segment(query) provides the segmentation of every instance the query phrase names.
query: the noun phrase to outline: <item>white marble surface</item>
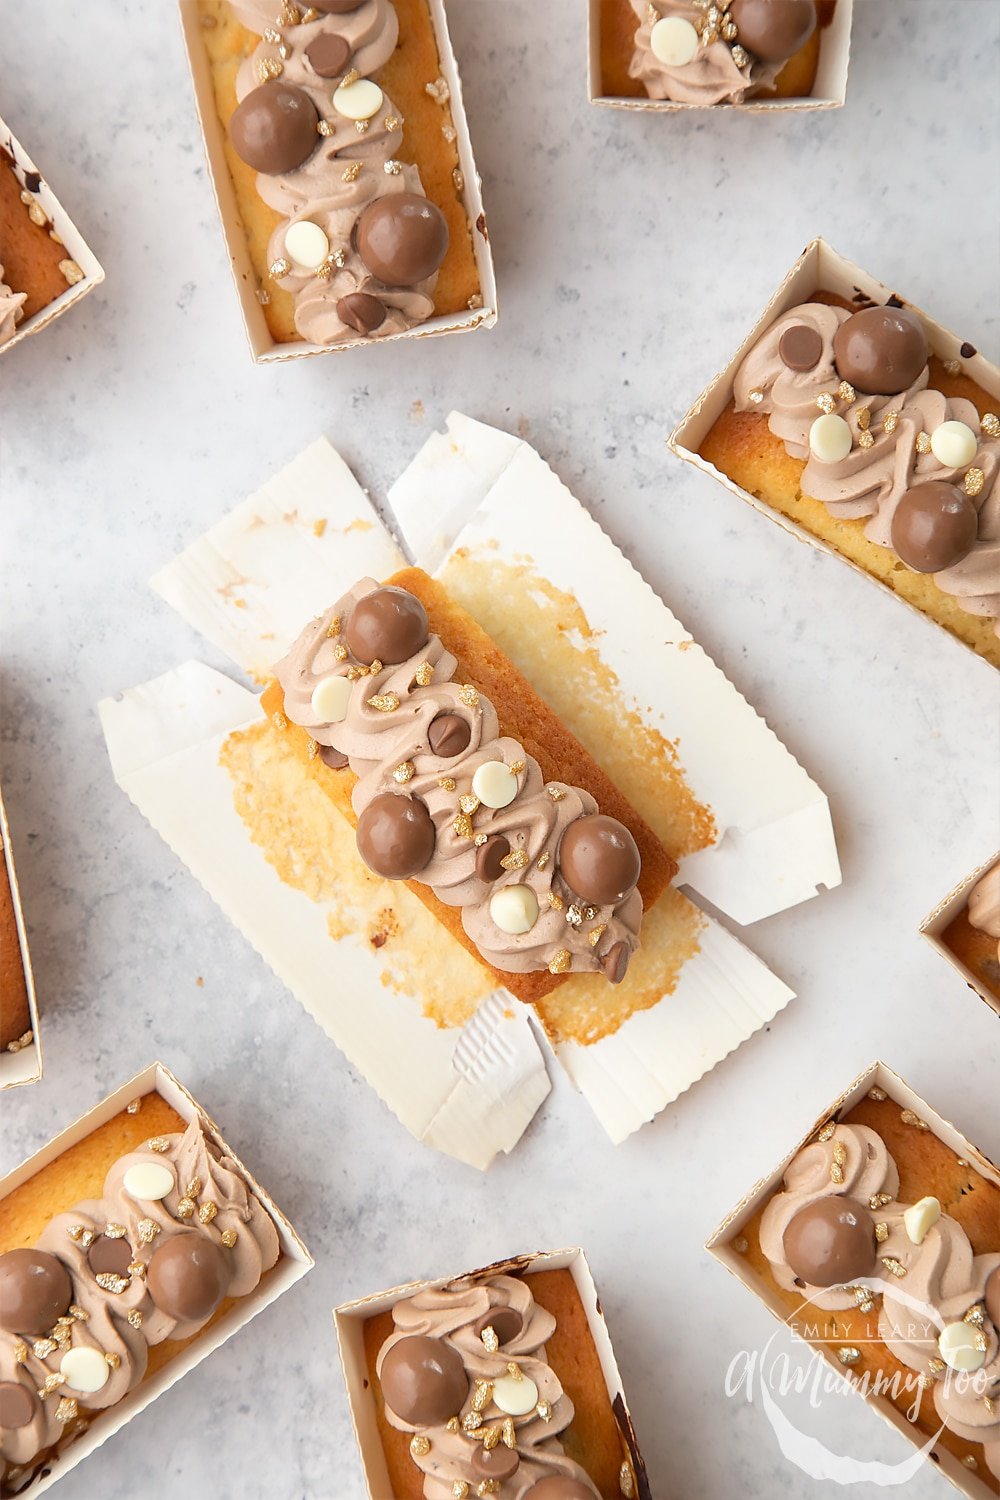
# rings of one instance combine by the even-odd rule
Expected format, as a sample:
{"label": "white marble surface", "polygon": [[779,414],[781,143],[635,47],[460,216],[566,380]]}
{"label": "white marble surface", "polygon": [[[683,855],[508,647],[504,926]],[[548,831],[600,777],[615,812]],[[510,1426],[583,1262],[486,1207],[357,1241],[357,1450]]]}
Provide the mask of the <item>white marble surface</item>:
{"label": "white marble surface", "polygon": [[[2,447],[2,773],[34,948],[48,1062],[43,1083],[4,1097],[0,1167],[9,1168],[154,1055],[165,1059],[216,1114],[317,1252],[316,1272],[65,1481],[66,1497],[206,1494],[356,1500],[364,1494],[328,1317],[333,1303],[414,1276],[459,1271],[510,1251],[582,1241],[593,1258],[659,1500],[746,1494],[813,1500],[831,1490],[785,1465],[758,1408],[726,1401],[721,1382],[732,1354],[773,1331],[768,1313],[701,1252],[706,1233],[860,1067],[879,1054],[996,1156],[1000,1023],[915,933],[928,909],[997,845],[996,677],[987,666],[838,562],[805,549],[664,450],[671,423],[724,361],[800,248],[818,231],[996,358],[999,197],[989,149],[1000,13],[994,0],[858,0],[849,106],[826,116],[623,116],[587,106],[582,0],[453,0],[451,8],[498,263],[503,317],[496,331],[263,369],[251,366],[228,273],[171,0],[48,1],[43,35],[24,7],[5,16],[3,111],[89,236],[109,273],[105,288],[0,364]],[[779,1020],[628,1145],[615,1151],[562,1080],[520,1149],[485,1180],[413,1143],[114,787],[93,709],[97,699],[207,651],[145,586],[155,568],[321,431],[338,444],[377,497],[452,405],[527,433],[829,792],[842,845],[843,889],[753,929],[749,940],[801,993]],[[828,1403],[815,1422],[838,1450],[898,1459],[903,1445],[853,1400]],[[913,1500],[945,1496],[945,1481],[927,1469],[906,1487]]]}

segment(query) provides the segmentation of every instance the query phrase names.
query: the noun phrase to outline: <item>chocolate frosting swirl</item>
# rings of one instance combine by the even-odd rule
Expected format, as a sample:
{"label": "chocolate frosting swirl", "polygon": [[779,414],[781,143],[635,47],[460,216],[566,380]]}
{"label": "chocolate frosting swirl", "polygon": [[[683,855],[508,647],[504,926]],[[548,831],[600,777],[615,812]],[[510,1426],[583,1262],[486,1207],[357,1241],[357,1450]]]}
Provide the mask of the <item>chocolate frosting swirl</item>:
{"label": "chocolate frosting swirl", "polygon": [[[327,136],[317,136],[317,149],[298,169],[278,175],[257,174],[257,187],[262,199],[285,218],[268,243],[269,265],[289,264],[287,274],[273,274],[277,284],[295,296],[295,327],[306,341],[327,345],[358,338],[358,326],[344,321],[337,304],[358,291],[376,296],[386,309],[386,317],[367,336],[379,338],[406,330],[432,316],[436,273],[415,286],[388,288],[373,279],[354,244],[354,231],[363,209],[375,199],[404,192],[425,196],[417,166],[395,162],[403,137],[401,116],[387,95],[363,132],[335,109],[330,100],[338,80],[320,77],[309,60],[309,48],[321,37],[342,37],[351,51],[347,68],[366,78],[383,66],[394,53],[398,38],[398,17],[390,0],[364,0],[353,12],[322,14],[317,19],[290,26],[275,18],[277,0],[235,0],[233,9],[248,28],[280,37],[277,41],[263,39],[238,72],[236,90],[240,102],[262,83],[262,69],[279,69],[281,81],[304,91],[315,105]],[[327,267],[322,275],[295,265],[285,251],[285,237],[290,225],[302,219],[317,224],[326,234],[333,252],[342,252],[344,265]]]}
{"label": "chocolate frosting swirl", "polygon": [[[464,1278],[444,1288],[423,1291],[397,1304],[393,1311],[395,1330],[380,1350],[376,1369],[380,1374],[388,1352],[404,1339],[418,1334],[442,1340],[460,1355],[469,1378],[469,1392],[463,1407],[452,1415],[459,1417],[459,1431],[453,1431],[445,1424],[424,1428],[405,1423],[386,1405],[386,1417],[396,1429],[426,1437],[430,1445],[427,1453],[410,1452],[424,1475],[424,1500],[452,1500],[458,1482],[465,1481],[474,1495],[480,1478],[472,1464],[474,1456],[483,1446],[484,1432],[505,1422],[505,1415],[491,1399],[481,1406],[481,1425],[467,1432],[461,1423],[475,1412],[476,1382],[491,1384],[507,1374],[513,1363],[535,1384],[548,1419],[537,1410],[513,1419],[519,1465],[514,1476],[504,1481],[500,1493],[504,1500],[522,1500],[532,1486],[549,1477],[573,1479],[598,1500],[599,1493],[583,1469],[566,1455],[559,1438],[573,1420],[574,1407],[549,1363],[545,1345],[556,1329],[555,1319],[535,1302],[528,1279],[496,1276],[484,1281]],[[522,1320],[521,1331],[495,1353],[489,1353],[479,1332],[501,1309],[513,1308]]]}
{"label": "chocolate frosting swirl", "polygon": [[[930,370],[926,365],[912,385],[896,396],[859,395],[849,403],[837,395],[841,384],[834,360],[834,336],[851,315],[845,308],[810,302],[788,310],[770,326],[746,355],[734,380],[735,409],[767,413],[769,428],[793,457],[807,461],[801,482],[803,493],[821,502],[836,518],[869,520],[864,533],[869,540],[892,551],[892,521],[898,504],[909,488],[932,481],[961,483],[970,466],[955,469],[942,464],[932,452],[918,452],[916,440],[921,433],[931,436],[944,421],[962,421],[977,437],[977,454],[970,465],[983,471],[981,493],[970,498],[978,513],[978,535],[971,551],[961,561],[932,575],[936,584],[968,613],[994,619],[1000,632],[1000,439],[985,432],[975,406],[966,399],[951,397],[929,386]],[[852,431],[852,448],[840,462],[821,461],[810,452],[809,431],[820,412],[816,399],[829,394]],[[799,372],[786,367],[778,350],[783,333],[799,324],[816,330],[823,342],[822,353],[813,369]],[[866,429],[874,441],[867,447],[859,441]]]}
{"label": "chocolate frosting swirl", "polygon": [[[822,1197],[839,1196],[867,1201],[875,1194],[887,1195],[887,1202],[871,1210],[872,1221],[886,1225],[887,1234],[878,1246],[878,1289],[870,1288],[872,1299],[880,1292],[879,1335],[896,1359],[933,1382],[935,1408],[956,1436],[984,1445],[984,1458],[992,1473],[1000,1477],[1000,1403],[992,1403],[1000,1385],[1000,1333],[983,1313],[981,1324],[985,1342],[985,1363],[976,1373],[956,1378],[938,1357],[938,1336],[945,1325],[963,1321],[983,1303],[988,1278],[1000,1265],[1000,1252],[976,1256],[961,1225],[943,1212],[918,1245],[909,1238],[903,1218],[908,1205],[898,1201],[898,1170],[882,1138],[869,1127],[840,1124],[827,1141],[814,1141],[796,1156],[785,1173],[784,1190],[769,1201],[761,1220],[760,1243],[777,1283],[790,1292],[797,1288],[814,1304],[828,1310],[856,1306],[859,1298],[852,1291],[816,1288],[796,1280],[784,1253],[784,1233],[799,1210]],[[834,1183],[832,1171],[838,1145],[844,1147],[843,1181]],[[881,1264],[893,1261],[904,1273],[901,1277]]]}
{"label": "chocolate frosting swirl", "polygon": [[629,69],[630,75],[643,84],[649,97],[694,105],[743,102],[749,90],[773,84],[784,62],[766,63],[747,54],[745,64],[738,63],[728,42],[720,37],[708,43],[701,39],[694,59],[682,66],[670,66],[659,60],[653,52],[650,37],[656,21],[668,17],[678,17],[692,23],[700,32],[705,20],[705,6],[686,0],[630,0],[641,23],[635,35],[635,50]]}
{"label": "chocolate frosting swirl", "polygon": [[12,338],[23,315],[23,307],[27,294],[22,292],[14,292],[4,281],[4,267],[0,262],[0,346]]}
{"label": "chocolate frosting swirl", "polygon": [[[360,669],[351,660],[343,636],[353,605],[380,586],[369,578],[356,584],[331,610],[308,626],[276,669],[288,718],[307,730],[317,743],[345,754],[358,779],[351,798],[358,817],[377,796],[394,791],[417,797],[426,807],[437,829],[434,853],[418,877],[446,905],[461,907],[464,929],[489,965],[504,971],[521,973],[545,969],[561,953],[568,955],[567,969],[598,972],[614,944],[622,941],[629,956],[637,947],[642,914],[642,898],[634,888],[618,904],[581,907],[560,874],[556,852],[564,830],[576,819],[597,810],[595,799],[584,790],[559,782],[546,784],[539,765],[516,740],[501,735],[496,710],[487,698],[452,679],[458,663],[433,633],[413,658],[354,680],[345,719],[335,723],[323,721],[311,705],[316,684],[331,676],[349,677]],[[485,762],[519,765],[517,796],[504,808],[479,807],[472,816],[474,836],[505,835],[515,856],[524,859],[491,883],[478,874],[475,838],[455,830],[460,796],[470,794],[474,773]],[[490,900],[503,886],[527,884],[538,898],[539,914],[528,932],[511,934],[498,929],[490,914]],[[470,726],[469,744],[457,757],[445,759],[431,751],[428,736],[431,722],[442,713],[456,714]],[[398,709],[386,713],[371,705],[371,698],[398,698]],[[407,763],[413,771],[402,787],[393,772]],[[574,902],[582,920],[569,920]],[[429,681],[417,683],[417,668]]]}
{"label": "chocolate frosting swirl", "polygon": [[[73,1436],[85,1416],[113,1406],[140,1383],[146,1371],[148,1348],[169,1339],[187,1339],[208,1321],[182,1322],[155,1305],[147,1287],[144,1270],[159,1247],[178,1235],[197,1236],[223,1247],[229,1269],[226,1296],[239,1297],[250,1293],[279,1256],[278,1234],[271,1217],[249,1189],[233,1159],[219,1155],[195,1117],[184,1133],[164,1136],[116,1161],[108,1172],[101,1200],[83,1202],[49,1220],[36,1246],[59,1257],[72,1281],[73,1299],[68,1313],[45,1338],[26,1339],[0,1329],[0,1381],[17,1383],[36,1394],[33,1420],[18,1429],[0,1429],[0,1457],[6,1467],[30,1466],[34,1457]],[[96,1349],[108,1362],[109,1377],[99,1390],[82,1394],[67,1383],[55,1383],[45,1395],[46,1381],[60,1374],[60,1362],[70,1348]],[[114,1239],[125,1239],[132,1253],[129,1271],[102,1287],[89,1261],[90,1244],[109,1229]],[[170,1167],[176,1186],[163,1200],[133,1199],[124,1188],[124,1178],[131,1167],[154,1163]],[[236,1237],[229,1247],[223,1237]]]}

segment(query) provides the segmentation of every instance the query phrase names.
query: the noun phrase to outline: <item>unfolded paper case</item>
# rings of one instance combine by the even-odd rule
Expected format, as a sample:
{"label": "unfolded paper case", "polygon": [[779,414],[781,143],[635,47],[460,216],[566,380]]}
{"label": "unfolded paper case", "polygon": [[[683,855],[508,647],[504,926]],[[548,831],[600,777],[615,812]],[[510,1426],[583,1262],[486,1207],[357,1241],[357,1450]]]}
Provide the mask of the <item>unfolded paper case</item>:
{"label": "unfolded paper case", "polygon": [[30,1038],[17,1039],[14,1048],[0,1051],[0,1090],[37,1081],[41,1078],[43,1069],[37,1000],[30,954],[5,807],[0,794],[0,856],[4,860],[11,898],[20,961],[23,969],[30,1021]]}
{"label": "unfolded paper case", "polygon": [[412,1283],[339,1306],[333,1314],[353,1424],[361,1456],[363,1473],[370,1500],[382,1500],[392,1492],[377,1423],[375,1402],[368,1374],[363,1328],[369,1319],[424,1291],[446,1287],[456,1280],[484,1281],[501,1275],[529,1277],[543,1271],[569,1270],[578,1291],[601,1366],[610,1402],[629,1455],[635,1500],[650,1495],[647,1476],[610,1335],[589,1263],[582,1248],[528,1254],[462,1275]]}
{"label": "unfolded paper case", "polygon": [[[535,609],[542,641],[562,642],[595,690],[585,704],[619,712],[661,752],[666,793],[681,785],[693,806],[711,809],[710,829],[682,862],[680,878],[742,923],[757,920],[840,882],[840,873],[826,798],[533,450],[517,438],[453,413],[446,434],[432,437],[390,493],[396,519],[413,556],[475,614],[487,593],[515,590],[521,625]],[[251,840],[220,756],[231,761],[234,736],[267,733],[255,693],[195,662],[100,706],[115,776],[139,808],[413,1134],[481,1168],[517,1142],[550,1088],[530,1016],[473,963],[450,977],[464,1004],[444,1015],[430,1001],[442,963],[466,963],[458,944],[442,947],[438,924],[406,889],[374,883],[373,901],[394,905],[393,937],[372,928],[378,913],[362,903],[346,930],[336,889],[318,900],[291,885]],[[153,587],[254,680],[262,681],[303,626],[362,576],[388,577],[405,559],[345,465],[328,443],[320,440],[157,575]],[[644,927],[645,950],[655,954],[659,925],[668,950],[676,927],[687,939],[640,1008],[599,1039],[575,1037],[558,1012],[539,1011],[554,1051],[615,1141],[625,1139],[773,1017],[792,992],[724,928],[673,891]],[[333,812],[329,836],[357,861],[348,822]],[[588,718],[569,705],[555,709],[586,745]],[[285,847],[303,836],[293,822],[280,832]],[[627,619],[615,618],[613,599],[628,600]],[[407,949],[427,961],[407,966]]]}
{"label": "unfolded paper case", "polygon": [[590,103],[622,110],[671,113],[694,110],[702,111],[719,109],[758,113],[839,109],[845,103],[850,61],[853,0],[837,0],[830,23],[821,29],[819,59],[812,93],[807,97],[795,97],[750,99],[740,104],[702,105],[650,98],[642,95],[626,97],[604,94],[601,52],[601,28],[603,0],[588,0],[588,87]]}
{"label": "unfolded paper case", "polygon": [[980,977],[970,970],[943,940],[943,934],[952,921],[967,907],[970,894],[982,878],[1000,862],[1000,850],[993,857],[968,876],[946,896],[921,924],[920,931],[928,940],[937,952],[941,954],[990,1008],[1000,1015],[1000,999],[986,989]]}
{"label": "unfolded paper case", "polygon": [[[889,593],[925,621],[929,617],[893,591],[884,582],[789,517],[741,487],[702,456],[699,450],[707,435],[732,400],[735,377],[741,363],[762,334],[787,310],[808,301],[820,289],[841,296],[856,308],[885,303],[899,294],[833,249],[822,237],[812,240],[785,277],[728,365],[718,374],[677,425],[667,441],[672,451],[721,483],[734,494],[777,522],[785,531],[836,558]],[[1000,400],[1000,369],[959,336],[945,328],[912,303],[907,303],[923,322],[932,352],[943,361],[960,360],[964,373]],[[974,648],[955,636],[968,651]]]}
{"label": "unfolded paper case", "polygon": [[[191,73],[212,186],[216,200],[251,353],[256,363],[268,363],[337,352],[372,344],[372,339],[358,338],[331,345],[314,344],[304,340],[287,343],[274,341],[257,294],[259,287],[225,154],[225,130],[217,112],[210,62],[205,47],[198,0],[179,0],[181,24]],[[462,196],[471,233],[483,305],[447,315],[437,315],[412,328],[375,341],[385,343],[495,326],[499,314],[494,264],[482,196],[481,179],[477,169],[463,99],[461,80],[448,29],[444,0],[427,0],[440,63],[440,75],[448,86],[455,139],[463,181]]]}
{"label": "unfolded paper case", "polygon": [[11,339],[0,345],[0,356],[8,352],[19,342],[40,331],[80,300],[104,280],[104,270],[72,220],[24,148],[0,117],[0,145],[8,151],[13,159],[15,175],[23,191],[29,191],[44,212],[65,249],[67,258],[76,262],[83,274],[82,279],[71,285],[50,303],[20,323]]}
{"label": "unfolded paper case", "polygon": [[[789,1164],[813,1139],[823,1125],[846,1114],[874,1088],[879,1089],[902,1109],[912,1111],[936,1137],[990,1182],[1000,1185],[1000,1169],[953,1125],[938,1114],[895,1072],[879,1060],[863,1071],[827,1109],[815,1119],[807,1132],[769,1176],[760,1180],[718,1226],[705,1245],[710,1254],[750,1289],[779,1321],[786,1322],[785,1308],[768,1283],[760,1278],[739,1249],[742,1231],[763,1205],[781,1186]],[[935,1465],[968,1500],[989,1500],[996,1495],[995,1487],[963,1465],[951,1452],[942,1447],[935,1451]],[[921,1446],[925,1435],[912,1427],[886,1396],[870,1385],[862,1398],[915,1447]],[[828,1344],[808,1342],[838,1376],[844,1377],[844,1369]]]}
{"label": "unfolded paper case", "polygon": [[277,1231],[281,1254],[276,1266],[253,1292],[242,1298],[172,1358],[114,1406],[99,1414],[89,1428],[46,1464],[44,1473],[20,1493],[24,1500],[36,1500],[185,1375],[303,1277],[315,1262],[286,1217],[226,1143],[217,1125],[167,1067],[156,1062],[131,1079],[54,1138],[18,1168],[0,1179],[0,1202],[29,1179],[134,1102],[156,1092],[187,1122],[199,1119],[208,1138],[232,1157],[251,1190],[269,1214]]}

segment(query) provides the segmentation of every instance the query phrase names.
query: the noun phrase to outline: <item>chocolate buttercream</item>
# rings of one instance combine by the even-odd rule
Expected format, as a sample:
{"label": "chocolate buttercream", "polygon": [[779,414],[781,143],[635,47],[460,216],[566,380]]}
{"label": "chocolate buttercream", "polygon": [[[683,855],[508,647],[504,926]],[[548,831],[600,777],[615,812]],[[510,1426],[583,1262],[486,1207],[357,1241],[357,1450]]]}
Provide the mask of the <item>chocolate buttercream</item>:
{"label": "chocolate buttercream", "polygon": [[[381,586],[369,579],[360,581],[330,611],[310,624],[274,671],[284,692],[284,712],[321,744],[345,754],[359,779],[351,796],[359,824],[359,848],[367,861],[376,851],[367,826],[367,809],[387,796],[414,800],[421,825],[426,811],[436,829],[436,846],[416,875],[446,905],[461,907],[463,928],[488,963],[501,971],[601,971],[610,952],[620,976],[637,945],[643,902],[633,883],[626,891],[625,879],[638,877],[638,864],[617,870],[613,889],[600,886],[601,902],[573,890],[558,861],[562,836],[580,819],[599,813],[594,797],[582,789],[557,782],[545,783],[540,767],[517,740],[501,736],[494,706],[473,687],[453,681],[457,663],[433,633],[410,659],[392,666],[375,661],[375,676],[350,659],[351,613]],[[527,885],[537,899],[539,914],[527,932],[509,933],[496,926],[490,911],[494,894],[511,885]],[[482,805],[472,791],[474,773],[487,762],[500,762],[515,770],[516,796],[501,809]],[[313,704],[314,690],[329,678],[345,678],[351,691],[342,719],[330,723]],[[469,728],[467,747],[446,759],[431,749],[433,725],[444,715],[453,716]],[[484,880],[478,854],[492,835],[502,835],[510,844],[507,866],[494,881]]]}
{"label": "chocolate buttercream", "polygon": [[0,347],[13,337],[17,327],[23,316],[23,305],[28,294],[21,292],[14,292],[4,281],[4,267],[0,262]]}
{"label": "chocolate buttercream", "polygon": [[1000,960],[1000,862],[980,879],[969,895],[967,910],[968,920],[973,927],[998,940],[998,960]]}
{"label": "chocolate buttercream", "polygon": [[[728,14],[718,25],[708,23],[707,5],[688,0],[630,0],[640,22],[635,35],[635,49],[629,72],[642,83],[649,97],[696,105],[744,102],[749,91],[773,84],[785,61],[765,62],[740,45],[737,25]],[[698,46],[691,61],[679,66],[668,65],[655,56],[651,40],[653,28],[659,20],[674,17],[686,21],[699,32]],[[716,0],[719,12],[728,11],[728,0]],[[732,37],[722,34],[725,26],[732,27]]]}

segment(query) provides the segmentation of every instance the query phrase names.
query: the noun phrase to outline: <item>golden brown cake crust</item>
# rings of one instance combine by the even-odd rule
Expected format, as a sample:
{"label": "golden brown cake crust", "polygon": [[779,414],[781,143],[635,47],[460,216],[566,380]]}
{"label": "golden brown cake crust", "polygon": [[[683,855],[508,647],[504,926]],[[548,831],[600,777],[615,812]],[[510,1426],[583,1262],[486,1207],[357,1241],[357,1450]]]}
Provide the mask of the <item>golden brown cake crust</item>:
{"label": "golden brown cake crust", "polygon": [[[864,534],[866,519],[853,520],[834,517],[824,504],[801,493],[801,479],[806,463],[787,454],[783,441],[770,432],[765,413],[736,411],[732,400],[703,440],[700,451],[702,457],[742,488],[823,541],[954,635],[995,666],[1000,668],[1000,641],[990,619],[963,611],[956,599],[940,590],[932,575],[913,572],[888,548],[872,543]],[[930,358],[930,384],[948,396],[970,400],[981,415],[997,408],[997,399],[963,373],[950,374],[936,356]],[[855,309],[841,296],[818,290],[807,300]]]}
{"label": "golden brown cake crust", "polygon": [[[900,1180],[899,1201],[913,1203],[928,1194],[938,1198],[944,1211],[961,1225],[977,1255],[1000,1250],[1000,1187],[980,1175],[932,1133],[904,1122],[902,1107],[891,1099],[877,1101],[866,1097],[842,1117],[842,1124],[866,1126],[880,1134],[897,1165]],[[913,1403],[913,1391],[904,1382],[914,1380],[914,1372],[897,1360],[878,1337],[879,1304],[868,1316],[855,1309],[828,1312],[810,1305],[808,1313],[809,1322],[825,1327],[830,1346],[850,1345],[860,1350],[860,1358],[851,1368],[852,1380],[869,1373],[872,1383],[880,1371],[888,1382],[898,1371],[900,1386],[894,1405],[904,1415]],[[749,1244],[744,1258],[787,1311],[789,1322],[802,1313],[803,1302],[799,1294],[785,1292],[772,1278],[769,1264],[760,1247],[760,1222],[768,1199],[742,1231]],[[982,1445],[964,1441],[946,1429],[938,1443],[961,1460],[971,1455],[978,1462],[980,1477],[986,1472],[982,1462]],[[928,1438],[941,1425],[932,1398],[922,1403],[914,1429]]]}
{"label": "golden brown cake crust", "polygon": [[[460,166],[456,144],[445,139],[441,127],[451,120],[450,109],[429,96],[424,86],[440,77],[440,60],[427,0],[392,0],[399,19],[399,44],[386,65],[371,75],[398,107],[404,122],[403,142],[397,154],[400,160],[418,165],[425,194],[439,206],[448,223],[450,244],[433,293],[435,315],[457,314],[468,309],[470,299],[481,292],[469,221],[452,173]],[[240,66],[261,39],[238,21],[226,0],[199,0],[204,41],[212,72],[217,112],[226,131],[225,154],[256,275],[270,296],[263,313],[275,342],[302,342],[294,323],[295,297],[272,282],[268,273],[268,243],[283,217],[260,199],[256,184],[257,174],[238,157],[228,141],[228,122],[236,106],[236,76]]]}
{"label": "golden brown cake crust", "polygon": [[9,153],[0,147],[0,264],[4,269],[4,280],[11,290],[28,294],[22,308],[25,319],[47,306],[68,289],[68,283],[59,266],[69,256],[65,246],[55,242],[50,235],[51,223],[36,224],[29,216],[28,207],[21,199],[22,188]]}
{"label": "golden brown cake crust", "polygon": [[997,939],[971,925],[967,909],[963,909],[952,921],[940,936],[942,942],[976,978],[979,984],[1000,1001],[1000,962]]}
{"label": "golden brown cake crust", "polygon": [[26,977],[17,925],[5,851],[0,840],[0,1050],[7,1048],[11,1042],[20,1038],[31,1028],[31,1022]]}
{"label": "golden brown cake crust", "polygon": [[[546,1345],[547,1360],[575,1407],[574,1421],[561,1437],[565,1452],[587,1471],[604,1500],[622,1500],[618,1477],[628,1452],[612,1408],[597,1351],[580,1296],[569,1269],[539,1271],[524,1278],[537,1302],[557,1320],[556,1331]],[[391,1426],[385,1416],[385,1404],[376,1372],[377,1355],[394,1328],[391,1310],[367,1319],[363,1330],[369,1383],[374,1398],[378,1428],[392,1485],[392,1500],[423,1500],[423,1477],[409,1454],[409,1435]]]}
{"label": "golden brown cake crust", "polygon": [[[385,581],[413,593],[426,607],[431,631],[440,636],[446,648],[458,659],[458,679],[472,683],[491,700],[499,716],[501,733],[520,740],[527,752],[537,760],[547,781],[556,778],[591,792],[602,811],[624,823],[634,835],[643,863],[638,887],[647,910],[673,879],[677,867],[652,831],[587,752],[472,617],[454,603],[443,586],[418,569],[408,567]],[[317,758],[309,758],[310,735],[289,722],[287,730],[300,760],[343,814],[355,822],[349,797],[356,779],[349,770],[332,771]],[[542,999],[568,977],[544,971],[518,974],[485,966],[515,997],[529,1003]],[[481,954],[462,926],[460,909],[442,904],[428,886],[412,880],[406,884],[474,958],[483,963]],[[284,699],[279,683],[271,682],[262,696],[262,707],[269,716],[283,712]]]}

